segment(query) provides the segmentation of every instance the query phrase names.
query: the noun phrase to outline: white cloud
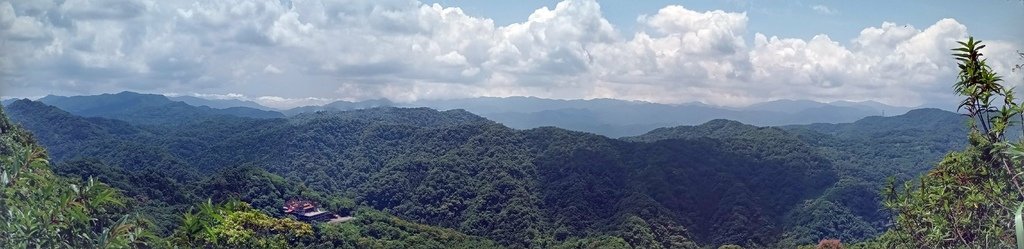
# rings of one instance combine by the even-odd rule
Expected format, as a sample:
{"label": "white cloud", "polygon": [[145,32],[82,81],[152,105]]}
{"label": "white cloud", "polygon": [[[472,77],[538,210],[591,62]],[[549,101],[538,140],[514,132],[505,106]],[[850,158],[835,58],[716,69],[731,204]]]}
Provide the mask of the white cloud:
{"label": "white cloud", "polygon": [[756,34],[755,45],[750,52],[755,72],[753,80],[786,87],[765,90],[781,98],[800,98],[804,96],[814,96],[824,99],[852,98],[857,99],[872,99],[894,104],[915,105],[927,102],[927,98],[948,95],[950,82],[955,71],[955,63],[948,57],[949,49],[956,46],[955,41],[967,38],[966,27],[952,19],[944,19],[923,30],[886,23],[879,27],[866,28],[849,46],[844,46],[824,35],[816,36],[808,41],[797,39],[785,39]]}
{"label": "white cloud", "polygon": [[337,101],[337,99],[311,97],[299,98],[290,98],[275,96],[261,96],[254,98],[243,98],[243,100],[250,100],[256,102],[261,105],[273,108],[281,109],[285,109],[302,106],[322,105]]}
{"label": "white cloud", "polygon": [[[892,104],[915,105],[949,95],[948,84],[956,68],[947,51],[967,35],[967,27],[953,19],[940,20],[924,29],[889,22],[866,28],[851,41],[837,41],[825,34],[802,40],[748,32],[748,14],[722,11],[694,11],[682,6],[667,6],[654,13],[638,17],[635,34],[624,34],[604,18],[600,5],[590,0],[568,0],[533,12],[523,22],[500,26],[485,17],[470,16],[458,8],[407,0],[337,2],[316,0],[200,1],[74,1],[0,2],[0,83],[0,90],[18,95],[77,94],[131,90],[150,92],[226,92],[273,107],[326,103],[335,99],[356,100],[386,97],[398,101],[460,97],[525,95],[556,98],[585,98],[606,97],[672,103],[699,101],[722,105],[741,105],[778,98],[793,98],[823,100],[877,100]],[[1022,45],[1003,41],[986,41],[991,65],[1006,74],[1016,59],[1011,52]],[[838,13],[826,6],[811,7],[827,15]]]}
{"label": "white cloud", "polygon": [[833,9],[828,7],[829,6],[822,5],[818,4],[820,5],[815,5],[811,7],[811,9],[821,14],[828,15],[833,15],[839,13]]}
{"label": "white cloud", "polygon": [[251,100],[251,99],[241,94],[236,93],[218,94],[206,94],[195,93],[191,94],[188,94],[194,97],[206,98],[207,99],[228,100],[232,99],[239,100]]}
{"label": "white cloud", "polygon": [[284,72],[280,69],[271,64],[267,64],[263,69],[264,74],[265,73],[272,74],[281,74]]}
{"label": "white cloud", "polygon": [[321,105],[340,100],[338,99],[309,97],[299,98],[289,98],[277,96],[262,96],[252,97],[237,93],[216,94],[202,93],[182,93],[166,92],[160,94],[172,97],[185,96],[189,96],[217,100],[231,100],[252,101],[267,107],[282,109],[288,109],[300,106]]}

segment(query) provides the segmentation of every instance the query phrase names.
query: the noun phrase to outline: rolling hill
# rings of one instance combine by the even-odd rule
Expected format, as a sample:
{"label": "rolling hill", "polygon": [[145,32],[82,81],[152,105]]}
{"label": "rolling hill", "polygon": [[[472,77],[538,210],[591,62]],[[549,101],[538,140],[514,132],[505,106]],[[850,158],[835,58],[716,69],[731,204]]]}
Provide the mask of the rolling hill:
{"label": "rolling hill", "polygon": [[[343,198],[417,222],[454,229],[470,235],[486,237],[506,246],[546,246],[613,236],[634,245],[649,244],[667,247],[732,244],[769,246],[779,242],[787,232],[787,215],[808,200],[814,200],[839,179],[832,163],[794,135],[775,128],[743,138],[701,136],[645,142],[612,139],[602,136],[553,128],[515,130],[462,110],[440,111],[424,108],[376,108],[343,112],[304,113],[287,119],[254,119],[225,116],[180,125],[142,126],[111,119],[82,117],[39,102],[22,100],[9,105],[10,117],[38,135],[60,166],[84,160],[99,162],[71,168],[100,177],[113,170],[86,170],[94,164],[129,172],[145,172],[170,182],[164,185],[196,185],[204,176],[243,166],[265,170],[320,192]],[[714,121],[703,126],[740,125],[734,122]],[[650,236],[632,237],[635,230],[649,231]],[[143,190],[138,196],[174,196],[147,194]],[[736,226],[753,221],[756,226]],[[137,189],[158,189],[155,185]]]}
{"label": "rolling hill", "polygon": [[546,126],[554,126],[572,130],[590,132],[611,137],[637,136],[655,128],[683,125],[694,125],[717,119],[730,119],[753,125],[766,126],[821,123],[848,123],[870,116],[903,114],[910,108],[890,106],[875,102],[851,102],[847,101],[824,103],[805,100],[777,100],[739,108],[718,107],[697,103],[678,104],[674,105],[609,99],[575,100],[562,100],[531,97],[480,97],[476,98],[441,100],[423,100],[406,103],[395,103],[385,100],[374,100],[358,102],[341,101],[322,106],[307,106],[284,111],[289,115],[307,112],[330,110],[348,110],[387,106],[410,107],[427,107],[440,110],[463,109],[517,129],[528,129]]}

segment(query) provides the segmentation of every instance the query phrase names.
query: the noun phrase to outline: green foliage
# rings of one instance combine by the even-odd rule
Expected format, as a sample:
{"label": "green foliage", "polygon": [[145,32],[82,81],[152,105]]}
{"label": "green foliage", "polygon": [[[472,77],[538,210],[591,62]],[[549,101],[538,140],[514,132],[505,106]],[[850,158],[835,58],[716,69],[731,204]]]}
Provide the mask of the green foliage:
{"label": "green foliage", "polygon": [[[965,125],[969,118],[949,112],[936,109],[917,109],[900,116],[888,117],[869,117],[850,124],[816,124],[784,127],[789,131],[797,134],[833,162],[840,179],[813,202],[789,216],[784,245],[803,245],[817,243],[820,239],[837,238],[847,242],[856,242],[876,237],[888,228],[891,219],[889,211],[882,206],[883,197],[879,193],[890,177],[899,182],[912,180],[930,169],[948,152],[964,148],[968,130]],[[795,214],[808,214],[820,218],[808,219]]]}
{"label": "green foliage", "polygon": [[915,188],[907,182],[901,193],[891,186],[887,193],[886,207],[896,211],[895,225],[883,238],[891,239],[893,243],[915,245],[929,247],[946,247],[972,245],[982,248],[1002,247],[1007,245],[1008,204],[1017,199],[1005,172],[981,160],[983,143],[969,147],[964,151],[951,153],[926,176],[921,179],[920,187]]}
{"label": "green foliage", "polygon": [[233,200],[242,200],[263,212],[275,216],[285,215],[280,208],[290,199],[301,199],[313,201],[320,204],[321,208],[335,212],[346,214],[350,212],[354,205],[350,199],[333,196],[328,197],[303,185],[264,170],[250,166],[243,166],[234,168],[227,168],[195,184],[198,188],[182,190],[196,193],[211,199],[215,202],[223,202]]}
{"label": "green foliage", "polygon": [[870,224],[854,215],[850,209],[842,205],[834,203],[830,201],[821,199],[807,201],[799,208],[789,215],[787,221],[792,229],[787,232],[785,244],[796,245],[807,243],[826,238],[838,239],[844,241],[854,241],[865,238],[866,235],[873,235],[879,233]]}
{"label": "green foliage", "polygon": [[644,220],[635,216],[629,216],[623,226],[621,237],[632,246],[642,248],[664,248],[655,239],[653,233],[650,228],[650,225]]}
{"label": "green foliage", "polygon": [[[759,151],[746,149],[740,154],[774,156],[793,163],[802,158],[823,157],[831,163],[839,179],[820,194],[811,193],[815,198],[808,200],[797,200],[798,205],[786,210],[778,219],[783,232],[781,241],[773,243],[772,247],[795,247],[799,245],[812,245],[822,239],[833,238],[854,242],[876,237],[888,227],[890,216],[881,203],[883,199],[879,192],[886,183],[886,179],[893,175],[898,181],[909,181],[929,169],[947,152],[963,148],[967,135],[966,118],[953,113],[936,109],[918,109],[895,117],[870,117],[849,124],[828,124],[796,125],[777,128],[759,128],[725,120],[716,120],[700,126],[686,126],[656,129],[644,135],[629,140],[654,141],[708,137],[727,141],[731,144],[745,144],[737,142],[752,138],[750,148],[769,148]],[[763,225],[746,226],[720,224],[726,230],[711,232],[720,238],[735,234],[729,230],[767,227]],[[750,216],[758,211],[736,209],[734,220],[761,222],[765,220]],[[752,191],[749,187],[728,195],[741,197]],[[662,174],[652,174],[647,180],[658,179]],[[750,234],[765,234],[770,232],[751,230]],[[688,226],[699,235],[701,227]],[[741,201],[727,206],[744,207]],[[706,217],[709,215],[691,214],[687,217]],[[739,197],[732,200],[748,200],[757,198]],[[764,204],[748,205],[764,209]],[[756,193],[760,195],[773,195],[769,193]],[[777,173],[782,176],[794,173]],[[799,184],[790,184],[794,186],[807,186]]]}
{"label": "green foliage", "polygon": [[[894,226],[878,239],[878,243],[887,247],[976,248],[1009,248],[1014,244],[1011,226],[1013,206],[1021,200],[1021,190],[1018,178],[1022,153],[1019,144],[1006,142],[1004,135],[1013,118],[1021,115],[1021,106],[1014,102],[1013,90],[999,85],[1000,79],[985,62],[980,51],[986,46],[971,38],[965,42],[960,42],[961,47],[954,49],[960,71],[954,89],[966,98],[960,105],[972,119],[970,123],[969,144],[965,150],[950,153],[915,186],[908,182],[900,190],[891,183],[885,192],[885,206],[895,212]],[[1002,100],[1002,104],[995,104],[996,100]]]}
{"label": "green foliage", "polygon": [[[519,247],[557,245],[566,239],[615,234],[623,217],[634,214],[648,220],[658,242],[664,245],[685,245],[689,237],[678,218],[654,202],[633,203],[629,198],[646,195],[637,191],[628,174],[608,174],[614,180],[597,183],[597,188],[588,190],[572,181],[589,179],[587,165],[605,164],[609,167],[627,170],[625,157],[605,162],[582,160],[561,169],[557,153],[566,152],[577,155],[618,153],[630,146],[609,138],[590,136],[595,142],[612,145],[591,153],[587,143],[566,144],[564,149],[548,146],[547,129],[528,132],[512,130],[463,111],[438,112],[427,109],[383,108],[349,112],[304,114],[287,120],[217,119],[191,126],[139,127],[144,131],[129,135],[114,135],[100,127],[94,134],[75,138],[63,144],[63,131],[53,125],[62,122],[83,122],[105,128],[94,119],[86,120],[27,101],[19,101],[10,105],[18,111],[17,117],[34,129],[52,131],[46,138],[68,158],[83,158],[124,170],[88,169],[98,164],[75,163],[77,159],[67,161],[67,173],[103,174],[114,182],[127,183],[125,189],[137,189],[144,208],[161,213],[159,224],[174,224],[173,215],[198,198],[211,198],[217,201],[238,198],[269,214],[278,215],[278,209],[286,199],[299,196],[325,203],[331,211],[344,212],[333,207],[333,203],[350,208],[356,204],[366,205],[412,221],[436,225],[495,240],[500,244]],[[144,182],[135,182],[137,171],[172,180],[182,187],[179,191],[187,193],[184,202],[176,203],[169,199],[153,201]],[[160,160],[139,160],[110,148],[129,143],[137,152]],[[583,192],[562,191],[570,183]],[[561,180],[558,171],[577,177]],[[99,149],[77,150],[82,143]],[[560,200],[582,201],[561,205]],[[584,208],[590,213],[569,211]]]}
{"label": "green foliage", "polygon": [[370,209],[359,209],[354,220],[342,223],[327,223],[319,225],[318,241],[308,244],[312,247],[317,248],[468,248],[500,248],[500,246],[492,241],[478,237],[465,235],[450,229],[446,229],[408,222],[381,212]]}
{"label": "green foliage", "polygon": [[[824,238],[861,239],[875,235],[884,227],[886,215],[880,211],[878,191],[886,173],[912,175],[923,167],[901,152],[912,151],[916,158],[943,152],[958,143],[949,142],[944,113],[927,112],[902,119],[935,118],[936,127],[920,128],[886,118],[847,126],[763,128],[718,119],[700,126],[663,129],[641,137],[622,140],[552,128],[514,130],[460,110],[441,112],[428,109],[378,108],[358,111],[309,113],[286,119],[213,118],[185,124],[141,126],[101,118],[82,118],[29,100],[12,103],[13,117],[43,135],[40,139],[53,148],[58,173],[83,178],[96,177],[124,190],[132,203],[159,226],[158,234],[170,234],[190,205],[209,199],[215,202],[237,199],[250,203],[254,210],[280,218],[280,207],[287,199],[299,197],[315,200],[331,211],[343,213],[361,205],[392,214],[404,220],[437,226],[488,239],[508,247],[585,247],[589,245],[619,245],[620,241],[631,247],[692,248],[701,245],[739,244],[751,248],[812,243]],[[82,129],[64,129],[62,124],[75,124]],[[387,239],[385,247],[405,239]],[[872,142],[886,145],[872,149]],[[871,134],[858,140],[855,134]],[[889,148],[910,147],[902,151]]]}
{"label": "green foliage", "polygon": [[[1024,70],[1024,62],[1023,62],[1020,64],[1014,65],[1013,70],[1015,72],[1019,72],[1023,70]],[[1024,61],[1024,52],[1018,50],[1017,53],[1018,54],[1020,58],[1019,59],[1023,61]]]}
{"label": "green foliage", "polygon": [[125,214],[124,201],[118,191],[92,179],[77,181],[57,177],[51,172],[46,153],[42,147],[37,146],[29,135],[11,124],[0,109],[0,202],[0,247],[7,248],[114,248],[143,246],[153,238],[146,230],[147,224],[135,215]]}
{"label": "green foliage", "polygon": [[1014,214],[1014,218],[1015,238],[1017,243],[1017,248],[1024,248],[1024,217],[1022,217],[1022,211],[1024,211],[1024,202],[1022,202],[1017,208]]}
{"label": "green foliage", "polygon": [[595,249],[599,248],[606,249],[628,249],[633,248],[623,238],[611,236],[604,235],[596,237],[578,239],[580,238],[572,238],[560,244],[550,247],[554,249]]}
{"label": "green foliage", "polygon": [[[364,234],[339,238],[330,228],[313,229],[311,225],[289,219],[275,218],[242,202],[228,201],[218,206],[208,201],[184,213],[180,218],[165,220],[175,232],[168,240],[151,233],[152,227],[144,217],[129,214],[135,205],[141,205],[140,210],[177,215],[176,208],[160,209],[160,205],[186,206],[200,196],[222,199],[243,198],[265,204],[263,209],[276,211],[286,197],[306,197],[322,203],[323,207],[347,213],[356,206],[350,199],[327,197],[264,170],[248,167],[231,168],[206,178],[182,184],[158,171],[128,171],[108,166],[97,160],[72,160],[59,167],[65,174],[85,178],[81,180],[62,178],[51,173],[45,151],[34,143],[30,136],[8,122],[0,109],[0,161],[2,165],[0,190],[4,196],[0,201],[0,248],[124,248],[129,247],[186,248],[287,248],[302,247],[321,248],[337,241],[349,241],[354,249],[385,245],[389,248],[407,248],[414,246],[425,248],[492,248],[499,247],[489,240],[468,236],[452,231],[409,222],[369,209],[363,210],[356,220],[339,225]],[[92,174],[111,181],[135,198],[123,199],[119,191],[88,177]],[[398,237],[379,237],[395,229],[403,231]],[[196,189],[184,187],[194,185]]]}
{"label": "green foliage", "polygon": [[266,214],[251,208],[246,202],[230,201],[216,206],[209,202],[200,205],[197,210],[186,213],[182,220],[182,224],[175,233],[173,241],[177,244],[193,248],[205,247],[210,248],[287,248],[313,238],[313,229],[309,224],[286,218],[280,219],[271,217]]}

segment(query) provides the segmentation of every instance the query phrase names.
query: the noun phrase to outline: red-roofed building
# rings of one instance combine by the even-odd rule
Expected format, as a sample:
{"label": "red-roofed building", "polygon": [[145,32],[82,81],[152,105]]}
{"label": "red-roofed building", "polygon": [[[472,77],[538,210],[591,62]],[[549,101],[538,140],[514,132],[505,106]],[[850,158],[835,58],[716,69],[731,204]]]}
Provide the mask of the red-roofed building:
{"label": "red-roofed building", "polygon": [[307,222],[325,222],[336,219],[341,218],[341,217],[330,212],[320,210],[313,201],[302,200],[291,200],[286,202],[283,208],[284,213],[295,215],[297,219]]}

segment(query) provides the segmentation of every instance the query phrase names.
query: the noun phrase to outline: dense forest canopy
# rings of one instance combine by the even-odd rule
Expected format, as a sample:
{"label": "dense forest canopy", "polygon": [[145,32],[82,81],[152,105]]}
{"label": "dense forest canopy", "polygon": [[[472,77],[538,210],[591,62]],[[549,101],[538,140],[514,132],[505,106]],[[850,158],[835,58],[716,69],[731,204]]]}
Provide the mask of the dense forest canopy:
{"label": "dense forest canopy", "polygon": [[[495,242],[450,230],[409,222],[373,209],[356,207],[350,200],[326,196],[263,170],[250,167],[231,168],[207,178],[195,178],[192,185],[183,185],[159,172],[139,171],[110,167],[97,160],[73,160],[56,167],[59,172],[54,174],[47,152],[35,143],[34,137],[9,121],[0,108],[0,188],[4,196],[0,201],[0,231],[0,246],[7,248],[178,248],[182,247],[227,248],[442,248],[501,248]],[[309,224],[281,217],[278,207],[284,198],[304,198],[320,202],[325,209],[341,211],[354,216],[350,222],[335,224]],[[247,200],[260,208],[252,206],[239,199]],[[214,199],[223,204],[212,204]]]}
{"label": "dense forest canopy", "polygon": [[[9,105],[9,116],[31,131],[52,152],[56,173],[79,179],[93,177],[124,191],[142,215],[153,221],[155,234],[170,235],[179,225],[180,214],[206,199],[221,202],[237,199],[250,203],[253,209],[277,218],[283,215],[278,208],[287,198],[301,197],[316,200],[336,210],[355,210],[360,206],[383,211],[408,220],[451,229],[513,247],[547,247],[577,243],[612,243],[618,239],[631,246],[675,248],[735,244],[751,247],[808,244],[827,237],[856,241],[876,236],[885,229],[887,214],[882,212],[878,192],[887,174],[904,174],[908,179],[926,169],[928,158],[962,146],[944,139],[957,136],[963,117],[939,110],[921,110],[895,117],[876,117],[849,124],[763,128],[717,119],[702,125],[659,129],[635,138],[617,139],[554,128],[515,130],[461,110],[439,112],[424,108],[376,108],[339,112],[312,112],[285,118],[252,118],[229,115],[209,116],[164,124],[140,122],[132,116],[88,117],[35,101],[19,100]],[[909,125],[912,120],[934,120],[932,128]],[[906,137],[936,137],[923,141]],[[878,148],[871,143],[892,144]],[[108,113],[127,113],[112,108]]]}
{"label": "dense forest canopy", "polygon": [[1014,246],[1024,249],[1024,226],[1021,222],[1019,210],[1014,225],[1013,210],[1024,201],[1024,191],[1019,178],[1024,159],[1024,141],[1018,131],[1024,131],[1024,108],[1015,97],[1014,89],[1003,85],[1002,78],[988,65],[983,52],[987,45],[971,37],[952,50],[960,70],[953,86],[954,91],[963,98],[958,107],[969,119],[968,143],[965,148],[946,154],[942,161],[915,182],[898,183],[891,180],[883,193],[885,197],[884,205],[894,212],[893,227],[871,244],[888,247],[899,246],[941,248],[1010,248]]}

